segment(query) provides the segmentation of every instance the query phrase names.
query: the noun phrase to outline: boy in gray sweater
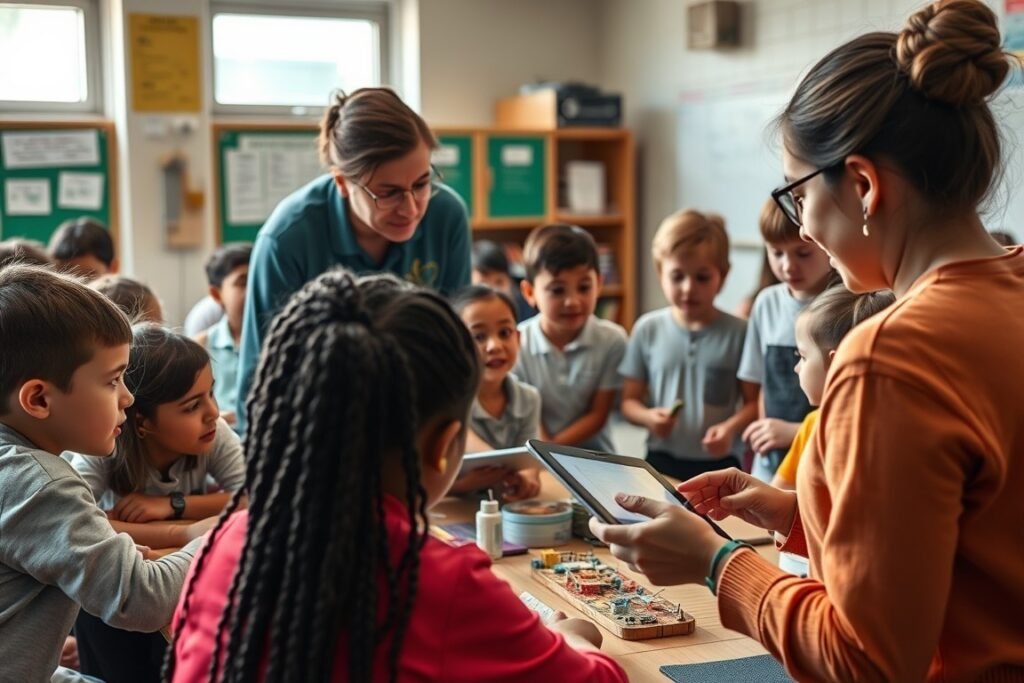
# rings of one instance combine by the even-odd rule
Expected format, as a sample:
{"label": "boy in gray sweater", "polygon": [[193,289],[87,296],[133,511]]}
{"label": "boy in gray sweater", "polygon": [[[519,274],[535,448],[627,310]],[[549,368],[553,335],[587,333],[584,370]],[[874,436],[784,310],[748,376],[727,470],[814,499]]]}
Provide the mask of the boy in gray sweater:
{"label": "boy in gray sweater", "polygon": [[36,683],[54,678],[62,646],[80,607],[118,628],[152,632],[169,623],[189,564],[208,523],[168,528],[168,543],[187,546],[156,561],[147,560],[128,535],[115,533],[82,478],[59,454],[66,450],[108,456],[132,398],[121,380],[128,361],[131,331],[126,317],[112,302],[73,279],[36,266],[11,266],[0,270],[0,658],[3,680]]}

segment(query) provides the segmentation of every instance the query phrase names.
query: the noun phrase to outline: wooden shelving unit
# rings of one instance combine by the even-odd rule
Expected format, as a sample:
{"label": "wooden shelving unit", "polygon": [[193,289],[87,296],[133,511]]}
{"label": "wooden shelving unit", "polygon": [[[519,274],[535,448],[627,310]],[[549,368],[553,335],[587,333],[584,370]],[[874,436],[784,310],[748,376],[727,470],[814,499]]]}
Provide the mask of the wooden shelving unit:
{"label": "wooden shelving unit", "polygon": [[[629,329],[637,315],[635,154],[632,132],[621,128],[576,128],[544,129],[508,125],[507,121],[500,127],[476,128],[435,128],[442,150],[435,159],[445,176],[469,204],[474,238],[522,244],[531,229],[544,223],[563,222],[577,225],[591,232],[599,245],[607,245],[617,277],[602,289],[598,311]],[[605,171],[606,212],[599,214],[576,214],[568,209],[565,175],[566,163],[574,160],[597,161],[603,164]]]}

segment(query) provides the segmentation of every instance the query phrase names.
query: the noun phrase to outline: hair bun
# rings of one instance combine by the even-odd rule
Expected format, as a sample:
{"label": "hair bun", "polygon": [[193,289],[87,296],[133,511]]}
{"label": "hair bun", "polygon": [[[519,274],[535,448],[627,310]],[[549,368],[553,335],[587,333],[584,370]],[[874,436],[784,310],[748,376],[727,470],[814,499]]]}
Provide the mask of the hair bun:
{"label": "hair bun", "polygon": [[1008,59],[1001,46],[1001,40],[995,13],[980,0],[939,0],[911,15],[897,39],[896,59],[900,67],[908,76],[912,87],[928,98],[955,105],[979,104],[996,91],[1004,81],[1010,69]]}

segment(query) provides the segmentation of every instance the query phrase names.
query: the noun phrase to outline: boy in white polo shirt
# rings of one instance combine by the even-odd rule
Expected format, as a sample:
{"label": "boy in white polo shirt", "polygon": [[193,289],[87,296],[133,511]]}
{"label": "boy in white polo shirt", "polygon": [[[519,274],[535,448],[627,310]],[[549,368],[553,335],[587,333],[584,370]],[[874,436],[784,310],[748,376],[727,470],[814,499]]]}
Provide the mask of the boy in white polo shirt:
{"label": "boy in white polo shirt", "polygon": [[520,324],[521,350],[514,372],[520,379],[540,390],[542,402],[541,423],[542,437],[552,442],[610,452],[615,450],[606,425],[620,383],[618,368],[626,348],[627,335],[621,326],[594,316],[601,280],[599,273],[597,248],[592,236],[579,227],[563,224],[550,224],[533,229],[523,249],[527,277],[521,284],[522,292],[528,303],[539,310],[539,315]]}

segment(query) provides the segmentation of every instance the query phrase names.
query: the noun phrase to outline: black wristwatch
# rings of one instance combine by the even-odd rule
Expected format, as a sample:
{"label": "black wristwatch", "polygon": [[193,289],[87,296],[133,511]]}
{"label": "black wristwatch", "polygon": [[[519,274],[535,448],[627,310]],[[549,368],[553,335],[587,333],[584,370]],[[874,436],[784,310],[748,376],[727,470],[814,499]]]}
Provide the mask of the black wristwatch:
{"label": "black wristwatch", "polygon": [[185,511],[185,497],[183,493],[179,492],[174,492],[170,494],[170,502],[173,513],[173,519],[178,520],[182,518]]}

